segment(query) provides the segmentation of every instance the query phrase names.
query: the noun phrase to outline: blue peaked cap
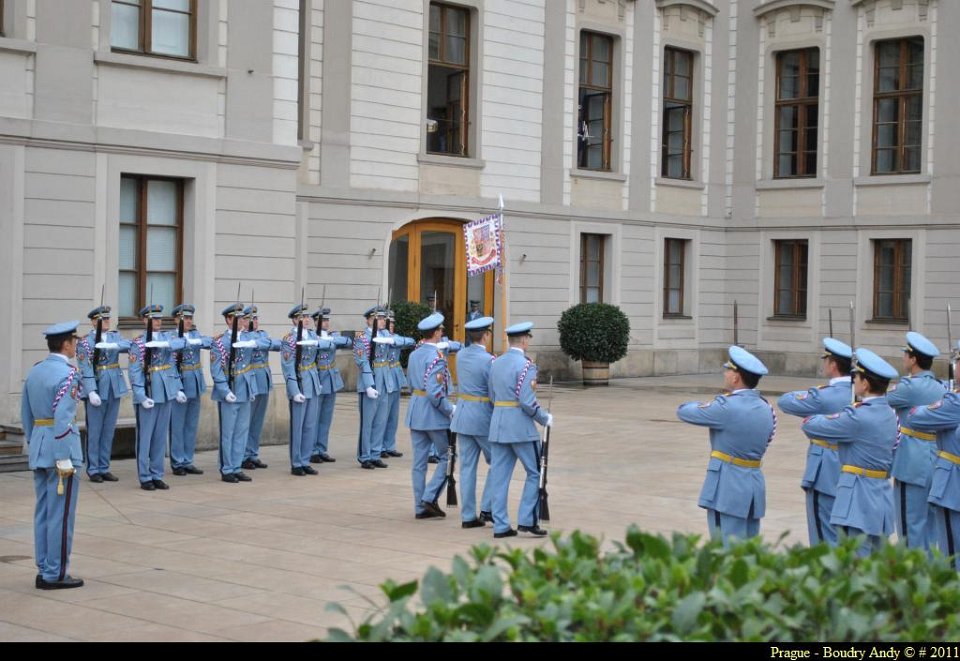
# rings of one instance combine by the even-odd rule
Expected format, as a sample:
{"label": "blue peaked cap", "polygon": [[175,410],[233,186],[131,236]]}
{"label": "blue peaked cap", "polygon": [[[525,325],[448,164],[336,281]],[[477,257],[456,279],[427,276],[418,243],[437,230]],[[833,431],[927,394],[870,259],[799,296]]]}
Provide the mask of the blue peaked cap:
{"label": "blue peaked cap", "polygon": [[238,313],[242,313],[244,308],[243,304],[239,303],[232,303],[225,308],[222,312],[222,316],[227,316],[234,315]]}
{"label": "blue peaked cap", "polygon": [[88,319],[92,320],[102,318],[110,318],[111,308],[110,306],[100,306],[88,312]]}
{"label": "blue peaked cap", "polygon": [[465,329],[469,331],[486,330],[493,326],[495,322],[494,318],[487,316],[488,317],[483,317],[467,322],[464,326]]}
{"label": "blue peaked cap", "polygon": [[728,352],[729,359],[738,369],[760,376],[768,375],[768,369],[761,361],[746,350],[738,346],[734,345],[729,347]]}
{"label": "blue peaked cap", "polygon": [[533,322],[526,321],[517,323],[510,326],[505,329],[505,333],[509,336],[515,336],[529,334],[530,331],[534,326]]}
{"label": "blue peaked cap", "polygon": [[195,307],[190,304],[180,304],[174,308],[170,313],[174,316],[179,316],[192,317],[195,312]]}
{"label": "blue peaked cap", "polygon": [[161,304],[155,304],[153,305],[147,305],[140,309],[139,314],[141,318],[147,317],[156,318],[162,317],[162,313],[163,307]]}
{"label": "blue peaked cap", "polygon": [[850,359],[852,358],[852,348],[848,345],[832,337],[825,337],[822,341],[826,354],[822,357],[826,358],[829,355],[833,355],[841,358]]}
{"label": "blue peaked cap", "polygon": [[73,321],[59,322],[48,327],[42,332],[46,336],[53,336],[73,333],[77,328],[80,321],[74,320]]}
{"label": "blue peaked cap", "polygon": [[903,351],[910,351],[934,358],[940,355],[939,349],[929,340],[920,333],[911,331],[906,334],[907,344]]}
{"label": "blue peaked cap", "polygon": [[438,312],[434,312],[419,322],[417,326],[420,331],[430,331],[439,327],[444,321],[444,316]]}
{"label": "blue peaked cap", "polygon": [[861,372],[868,372],[881,378],[888,379],[895,379],[898,375],[897,370],[874,352],[866,348],[858,347],[856,350],[856,369]]}

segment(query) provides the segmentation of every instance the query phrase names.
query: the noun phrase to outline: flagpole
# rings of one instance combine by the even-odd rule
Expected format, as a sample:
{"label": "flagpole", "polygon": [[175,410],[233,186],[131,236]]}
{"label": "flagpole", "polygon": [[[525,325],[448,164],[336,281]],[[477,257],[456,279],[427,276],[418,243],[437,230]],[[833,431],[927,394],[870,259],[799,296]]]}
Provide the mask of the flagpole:
{"label": "flagpole", "polygon": [[500,306],[501,316],[501,329],[502,339],[501,352],[504,353],[508,350],[506,329],[507,325],[507,291],[508,285],[506,243],[506,238],[504,214],[504,202],[502,194],[499,194],[499,202],[501,245],[501,302]]}

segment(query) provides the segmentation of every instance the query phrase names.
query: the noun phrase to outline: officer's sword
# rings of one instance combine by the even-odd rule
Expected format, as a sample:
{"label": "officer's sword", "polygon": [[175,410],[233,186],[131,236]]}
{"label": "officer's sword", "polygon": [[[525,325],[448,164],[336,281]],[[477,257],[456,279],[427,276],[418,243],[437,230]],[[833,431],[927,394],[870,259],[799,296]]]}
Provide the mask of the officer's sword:
{"label": "officer's sword", "polygon": [[[541,450],[540,465],[539,492],[539,519],[543,521],[549,521],[550,517],[548,501],[547,484],[548,456],[550,441],[550,427],[545,427]],[[551,376],[548,389],[547,402],[547,412],[550,413],[552,405],[552,396],[553,376]]]}

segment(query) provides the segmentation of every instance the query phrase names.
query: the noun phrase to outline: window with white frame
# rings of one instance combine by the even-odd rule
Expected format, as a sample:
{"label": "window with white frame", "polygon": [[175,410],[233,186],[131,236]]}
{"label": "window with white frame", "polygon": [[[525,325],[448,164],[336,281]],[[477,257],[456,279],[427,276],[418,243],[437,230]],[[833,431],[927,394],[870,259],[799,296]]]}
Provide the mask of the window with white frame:
{"label": "window with white frame", "polygon": [[196,0],[111,0],[110,37],[111,48],[115,51],[184,59],[196,59],[197,7]]}

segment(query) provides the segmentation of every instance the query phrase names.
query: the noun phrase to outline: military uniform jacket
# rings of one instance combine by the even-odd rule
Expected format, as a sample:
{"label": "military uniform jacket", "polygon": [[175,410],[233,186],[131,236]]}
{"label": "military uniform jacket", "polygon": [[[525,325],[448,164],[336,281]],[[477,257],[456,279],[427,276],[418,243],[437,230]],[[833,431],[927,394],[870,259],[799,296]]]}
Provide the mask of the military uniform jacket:
{"label": "military uniform jacket", "polygon": [[[777,400],[778,407],[787,414],[803,417],[819,414],[832,414],[843,410],[851,401],[851,382],[849,377],[837,377],[828,384],[804,391],[796,391],[784,394]],[[835,497],[840,471],[838,451],[811,443],[808,449],[805,471],[801,483],[804,489],[812,489]]]}
{"label": "military uniform jacket", "polygon": [[407,378],[400,359],[402,351],[406,347],[413,347],[417,343],[411,338],[394,334],[392,336],[396,343],[390,347],[389,365],[394,374],[397,384],[398,390],[409,385]]}
{"label": "military uniform jacket", "polygon": [[119,353],[128,353],[131,343],[122,337],[119,332],[112,330],[103,332],[101,336],[101,342],[114,343],[119,345],[119,349],[109,349],[99,350],[98,363],[95,369],[92,363],[96,335],[96,331],[92,330],[89,335],[80,340],[77,347],[77,362],[83,378],[83,391],[86,395],[95,390],[103,400],[119,399],[129,391],[119,363]]}
{"label": "military uniform jacket", "polygon": [[[358,368],[357,388],[357,392],[365,392],[368,387],[376,387],[375,384],[373,367],[369,361],[370,344],[372,332],[372,328],[367,328],[362,332],[357,334],[353,344],[354,360]],[[379,356],[381,349],[384,345],[378,345],[375,349],[375,356]]]}
{"label": "military uniform jacket", "polygon": [[[232,391],[229,386],[229,359],[231,344],[231,335],[232,331],[228,329],[224,333],[213,338],[210,351],[211,376],[213,380],[213,386],[211,397],[212,401],[225,402],[227,394]],[[256,387],[256,380],[251,367],[252,363],[253,348],[238,348],[235,352],[233,367],[234,380],[232,393],[237,397],[238,403],[248,401],[253,397],[260,394]],[[247,332],[239,331],[239,341],[246,341],[255,338],[249,337]]]}
{"label": "military uniform jacket", "polygon": [[[185,341],[166,331],[157,331],[152,334],[153,341],[168,341],[171,347],[147,349],[145,335],[140,335],[132,341],[129,351],[129,376],[135,404],[142,403],[147,397],[145,389],[145,379],[149,377],[151,386],[150,397],[154,402],[161,404],[175,399],[177,393],[183,388],[181,379],[175,367],[175,353],[186,346]],[[151,352],[149,375],[144,375],[144,360],[147,351]]]}
{"label": "military uniform jacket", "polygon": [[451,425],[451,430],[460,433],[477,436],[486,437],[489,432],[491,418],[494,408],[489,396],[489,378],[494,358],[482,344],[471,344],[460,351],[457,356],[458,386],[459,393],[457,407]]}
{"label": "military uniform jacket", "polygon": [[[717,395],[713,401],[704,403],[690,402],[681,405],[677,412],[678,418],[692,424],[708,427],[711,452],[718,452],[739,460],[760,462],[776,432],[776,416],[772,407],[756,389],[742,389],[727,395]],[[765,479],[759,468],[742,466],[711,456],[708,463],[707,472],[698,503],[700,507],[743,518],[762,518],[765,513]]]}
{"label": "military uniform jacket", "polygon": [[[392,366],[392,362],[395,345],[381,344],[376,344],[373,371],[375,388],[382,394],[398,392],[400,386],[396,377],[396,373]],[[379,337],[383,337],[396,338],[390,332],[382,328],[379,332]]]}
{"label": "military uniform jacket", "polygon": [[329,348],[320,348],[316,360],[322,395],[328,395],[343,390],[344,385],[340,371],[336,366],[336,350],[342,348],[348,348],[352,346],[350,338],[342,336],[338,333],[330,333],[322,332],[321,338],[330,341],[333,346]]}
{"label": "military uniform jacket", "polygon": [[270,369],[268,351],[281,351],[281,341],[272,339],[265,330],[248,331],[248,339],[252,339],[257,342],[257,346],[252,350],[251,366],[256,384],[257,394],[261,395],[269,393],[274,385]]}
{"label": "military uniform jacket", "polygon": [[[889,471],[893,460],[893,450],[897,437],[897,418],[884,397],[875,397],[845,408],[841,412],[828,415],[817,415],[807,419],[801,428],[809,438],[820,438],[839,445],[840,464],[876,471]],[[869,535],[885,536],[892,532],[893,511],[892,494],[889,480],[841,471],[830,523],[861,529]]]}
{"label": "military uniform jacket", "polygon": [[[936,444],[931,440],[923,440],[910,435],[910,426],[903,425],[899,446],[895,450],[892,471],[892,476],[899,481],[920,486],[929,485],[936,459]],[[887,394],[887,402],[896,412],[901,421],[905,419],[910,409],[919,406],[924,406],[940,401],[946,392],[945,386],[937,379],[931,371],[922,371],[915,375],[902,377],[899,381]]]}
{"label": "military uniform jacket", "polygon": [[534,386],[538,367],[518,349],[510,349],[494,361],[491,367],[488,382],[489,395],[494,405],[491,417],[488,438],[490,442],[507,443],[519,443],[539,440],[539,435],[535,422],[545,425],[549,415],[541,407],[536,398]]}
{"label": "military uniform jacket", "polygon": [[188,398],[193,399],[197,398],[206,391],[206,384],[202,368],[201,349],[210,350],[212,342],[212,338],[202,335],[196,328],[184,333],[183,340],[200,340],[200,344],[191,344],[187,342],[186,347],[179,352],[179,368],[183,391]]}
{"label": "military uniform jacket", "polygon": [[21,403],[21,419],[28,444],[30,470],[54,468],[57,460],[69,458],[76,467],[82,464],[83,456],[79,432],[74,422],[79,397],[82,390],[82,378],[79,370],[73,366],[60,354],[51,354],[45,360],[38,363],[31,369],[24,384]]}
{"label": "military uniform jacket", "polygon": [[423,431],[448,429],[453,406],[449,399],[450,376],[444,354],[431,343],[423,343],[411,353],[408,363],[408,378],[413,391],[406,415],[406,424],[410,429]]}
{"label": "military uniform jacket", "polygon": [[[321,346],[325,349],[331,349],[333,345],[329,340],[320,338],[311,329],[303,329],[302,340],[318,340],[320,344],[316,346],[302,346],[300,360],[298,369],[296,364],[297,336],[297,330],[294,326],[283,338],[281,355],[281,367],[285,380],[288,399],[292,399],[299,393],[310,399],[321,395],[321,383],[317,368],[317,357]],[[297,380],[298,371],[300,376],[300,385]]]}
{"label": "military uniform jacket", "polygon": [[930,489],[929,502],[956,511],[960,511],[960,395],[956,392],[948,392],[940,402],[911,410],[903,424],[919,431],[936,433],[939,451],[934,470]]}

